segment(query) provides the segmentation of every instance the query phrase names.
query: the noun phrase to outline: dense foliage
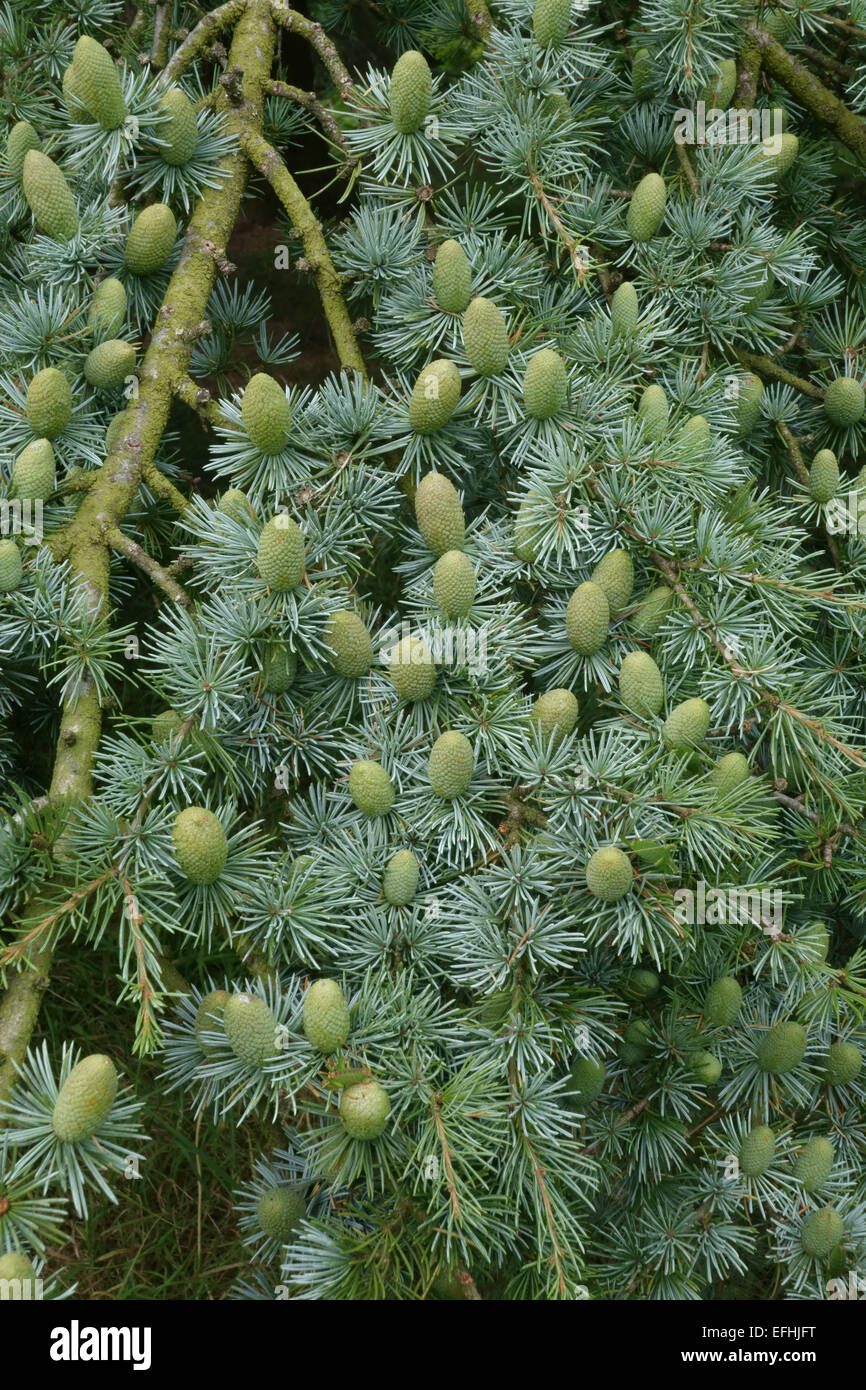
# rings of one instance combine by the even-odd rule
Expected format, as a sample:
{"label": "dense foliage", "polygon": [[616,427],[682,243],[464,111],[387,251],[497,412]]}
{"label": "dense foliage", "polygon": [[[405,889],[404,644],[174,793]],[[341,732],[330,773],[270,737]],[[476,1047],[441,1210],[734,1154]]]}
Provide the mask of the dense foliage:
{"label": "dense foliage", "polygon": [[[224,1294],[243,1299],[691,1299],[828,1297],[865,1269],[866,793],[864,463],[866,6],[853,4],[573,0],[319,2],[306,17],[281,0],[199,5],[25,0],[0,7],[4,151],[0,277],[0,764],[0,1279],[43,1277],[46,1298],[70,1291],[46,1249],[148,1167],[148,1110],[134,1084],[145,1064],[216,1132],[245,1129],[234,1208],[250,1267]],[[114,963],[120,1046],[106,1057],[87,1036],[39,1036],[58,963],[95,952]],[[269,273],[258,282],[236,231],[240,217]]]}

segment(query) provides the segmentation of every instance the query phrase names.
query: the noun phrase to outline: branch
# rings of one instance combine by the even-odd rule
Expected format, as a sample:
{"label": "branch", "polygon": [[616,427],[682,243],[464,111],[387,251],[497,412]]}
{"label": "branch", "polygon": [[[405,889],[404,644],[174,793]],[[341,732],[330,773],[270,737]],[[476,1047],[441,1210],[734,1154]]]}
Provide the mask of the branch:
{"label": "branch", "polygon": [[765,354],[755,354],[736,347],[735,354],[740,363],[760,375],[768,375],[793,387],[800,392],[818,400],[824,400],[824,391],[806,379],[799,377],[777,364],[772,358]]}
{"label": "branch", "polygon": [[298,87],[276,80],[272,80],[265,84],[265,90],[270,95],[286,98],[305,108],[314,116],[331,142],[343,150],[354,166],[358,161],[357,157],[352,157],[344,134],[335,118],[319,100],[314,92],[307,92]]}
{"label": "branch", "polygon": [[791,55],[763,28],[754,21],[746,26],[746,33],[760,51],[763,65],[767,72],[787,88],[798,101],[833,130],[838,137],[866,164],[866,124],[845,105],[836,95],[827,88],[795,57]]}
{"label": "branch", "polygon": [[332,332],[342,367],[350,367],[366,378],[366,368],[355,338],[353,323],[342,296],[342,283],[332,263],[321,227],[299,187],[276,151],[258,133],[245,129],[241,135],[242,147],[252,163],[271,183],[303,241],[306,257],[315,275],[324,311]]}
{"label": "branch", "polygon": [[105,538],[112,549],[124,556],[144,573],[174,601],[189,611],[193,606],[192,601],[178,582],[170,576],[165,568],[145,551],[139,544],[129,538],[117,526],[106,529]]}
{"label": "branch", "polygon": [[744,46],[739,55],[737,84],[731,106],[736,109],[750,109],[755,106],[758,82],[762,61],[760,48],[750,42]]}
{"label": "branch", "polygon": [[350,74],[341,59],[337,48],[324,31],[321,25],[312,21],[292,8],[281,0],[272,0],[271,9],[275,20],[285,29],[296,33],[308,41],[315,49],[340,92],[341,97],[345,98],[353,89],[353,84]]}
{"label": "branch", "polygon": [[176,397],[196,412],[203,420],[215,424],[227,423],[217,404],[212,398],[208,388],[201,386],[185,374],[181,379],[174,383],[173,390]]}
{"label": "branch", "polygon": [[151,463],[145,467],[143,480],[157,496],[161,497],[172,505],[177,512],[183,513],[188,505],[187,499],[175,486],[155,465]]}
{"label": "branch", "polygon": [[224,4],[204,16],[191,31],[164,68],[158,80],[158,86],[163,87],[169,86],[181,76],[195,56],[201,52],[216,34],[220,32],[241,16],[247,5],[247,0],[227,0]]}

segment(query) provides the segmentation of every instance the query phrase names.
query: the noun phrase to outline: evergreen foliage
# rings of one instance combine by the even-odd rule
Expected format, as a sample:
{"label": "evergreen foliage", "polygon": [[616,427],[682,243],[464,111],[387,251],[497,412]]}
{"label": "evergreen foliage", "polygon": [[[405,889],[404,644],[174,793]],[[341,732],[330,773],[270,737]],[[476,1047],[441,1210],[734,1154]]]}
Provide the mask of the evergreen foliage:
{"label": "evergreen foliage", "polygon": [[[829,1276],[866,1269],[866,532],[859,521],[866,443],[866,13],[858,0],[834,7],[722,3],[414,0],[357,7],[316,0],[305,15],[279,0],[124,7],[112,0],[24,0],[1,9],[0,293],[0,1277],[45,1277],[45,1297],[68,1296],[58,1244],[73,1222],[100,1217],[130,1167],[147,1166],[148,1114],[132,1082],[148,1066],[213,1134],[238,1131],[235,1212],[250,1264],[230,1296],[323,1300],[824,1298]],[[57,1008],[51,969],[94,955],[113,964],[122,1043],[111,1057],[82,1035],[56,1046],[41,1018]],[[243,265],[239,218],[265,219],[265,254]],[[681,118],[714,101],[727,135],[707,141]]]}

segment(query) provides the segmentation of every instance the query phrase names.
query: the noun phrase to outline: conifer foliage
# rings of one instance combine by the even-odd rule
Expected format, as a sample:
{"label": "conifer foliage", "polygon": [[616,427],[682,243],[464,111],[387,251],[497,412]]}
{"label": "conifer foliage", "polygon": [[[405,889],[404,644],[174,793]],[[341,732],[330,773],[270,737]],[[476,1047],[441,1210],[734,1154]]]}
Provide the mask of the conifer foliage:
{"label": "conifer foliage", "polygon": [[[0,248],[0,1269],[65,1296],[62,1233],[118,1199],[124,1173],[148,1166],[149,1116],[134,1079],[149,1067],[211,1133],[246,1131],[234,1205],[251,1263],[225,1294],[240,1299],[609,1299],[816,1298],[866,1265],[866,546],[864,542],[866,401],[866,17],[860,5],[591,0],[291,5],[282,0],[170,5],[25,1],[0,9],[2,141]],[[51,1029],[52,970],[84,955],[112,962],[125,1051]],[[244,261],[239,219],[263,233],[266,257]]]}

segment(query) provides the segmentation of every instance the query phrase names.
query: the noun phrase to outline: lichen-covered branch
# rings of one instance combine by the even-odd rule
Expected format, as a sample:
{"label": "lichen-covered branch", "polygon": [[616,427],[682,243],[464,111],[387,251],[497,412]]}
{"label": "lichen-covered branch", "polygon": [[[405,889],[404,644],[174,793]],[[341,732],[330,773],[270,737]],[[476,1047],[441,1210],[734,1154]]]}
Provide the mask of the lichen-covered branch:
{"label": "lichen-covered branch", "polygon": [[821,388],[781,366],[766,354],[754,354],[738,347],[735,355],[742,365],[760,375],[766,375],[783,382],[804,394],[818,400],[823,400],[825,393]]}
{"label": "lichen-covered branch", "polygon": [[204,50],[214,37],[241,16],[249,0],[227,0],[224,4],[204,15],[197,25],[192,29],[164,68],[159,80],[160,86],[167,86],[176,81],[184,72],[195,57]]}
{"label": "lichen-covered branch", "polygon": [[336,47],[319,24],[309,19],[292,8],[282,0],[273,0],[272,9],[274,17],[281,26],[287,30],[297,33],[311,44],[328,70],[343,98],[353,89],[353,83],[350,75],[342,60]]}
{"label": "lichen-covered branch", "polygon": [[342,294],[342,283],[331,261],[321,226],[296,182],[277,152],[261,135],[250,130],[242,133],[243,148],[254,165],[271,183],[302,239],[307,259],[315,275],[325,314],[332,332],[341,364],[366,376],[365,364],[356,340],[353,325]]}
{"label": "lichen-covered branch", "polygon": [[[307,92],[300,88],[278,80],[267,82],[266,89],[269,94],[287,99],[304,108],[312,114],[329,140],[349,155],[348,145],[345,136],[335,118],[319,100],[314,92]],[[352,158],[352,163],[357,162],[356,158]]]}
{"label": "lichen-covered branch", "polygon": [[138,544],[126,535],[116,526],[106,530],[106,540],[113,550],[122,555],[149,577],[167,596],[187,610],[191,610],[193,606],[192,601],[183,588],[166,570],[162,565],[151,556]]}
{"label": "lichen-covered branch", "polygon": [[866,124],[826,87],[794,56],[790,54],[759,24],[753,22],[747,25],[747,34],[760,52],[763,67],[814,115],[830,127],[840,139],[866,164]]}

